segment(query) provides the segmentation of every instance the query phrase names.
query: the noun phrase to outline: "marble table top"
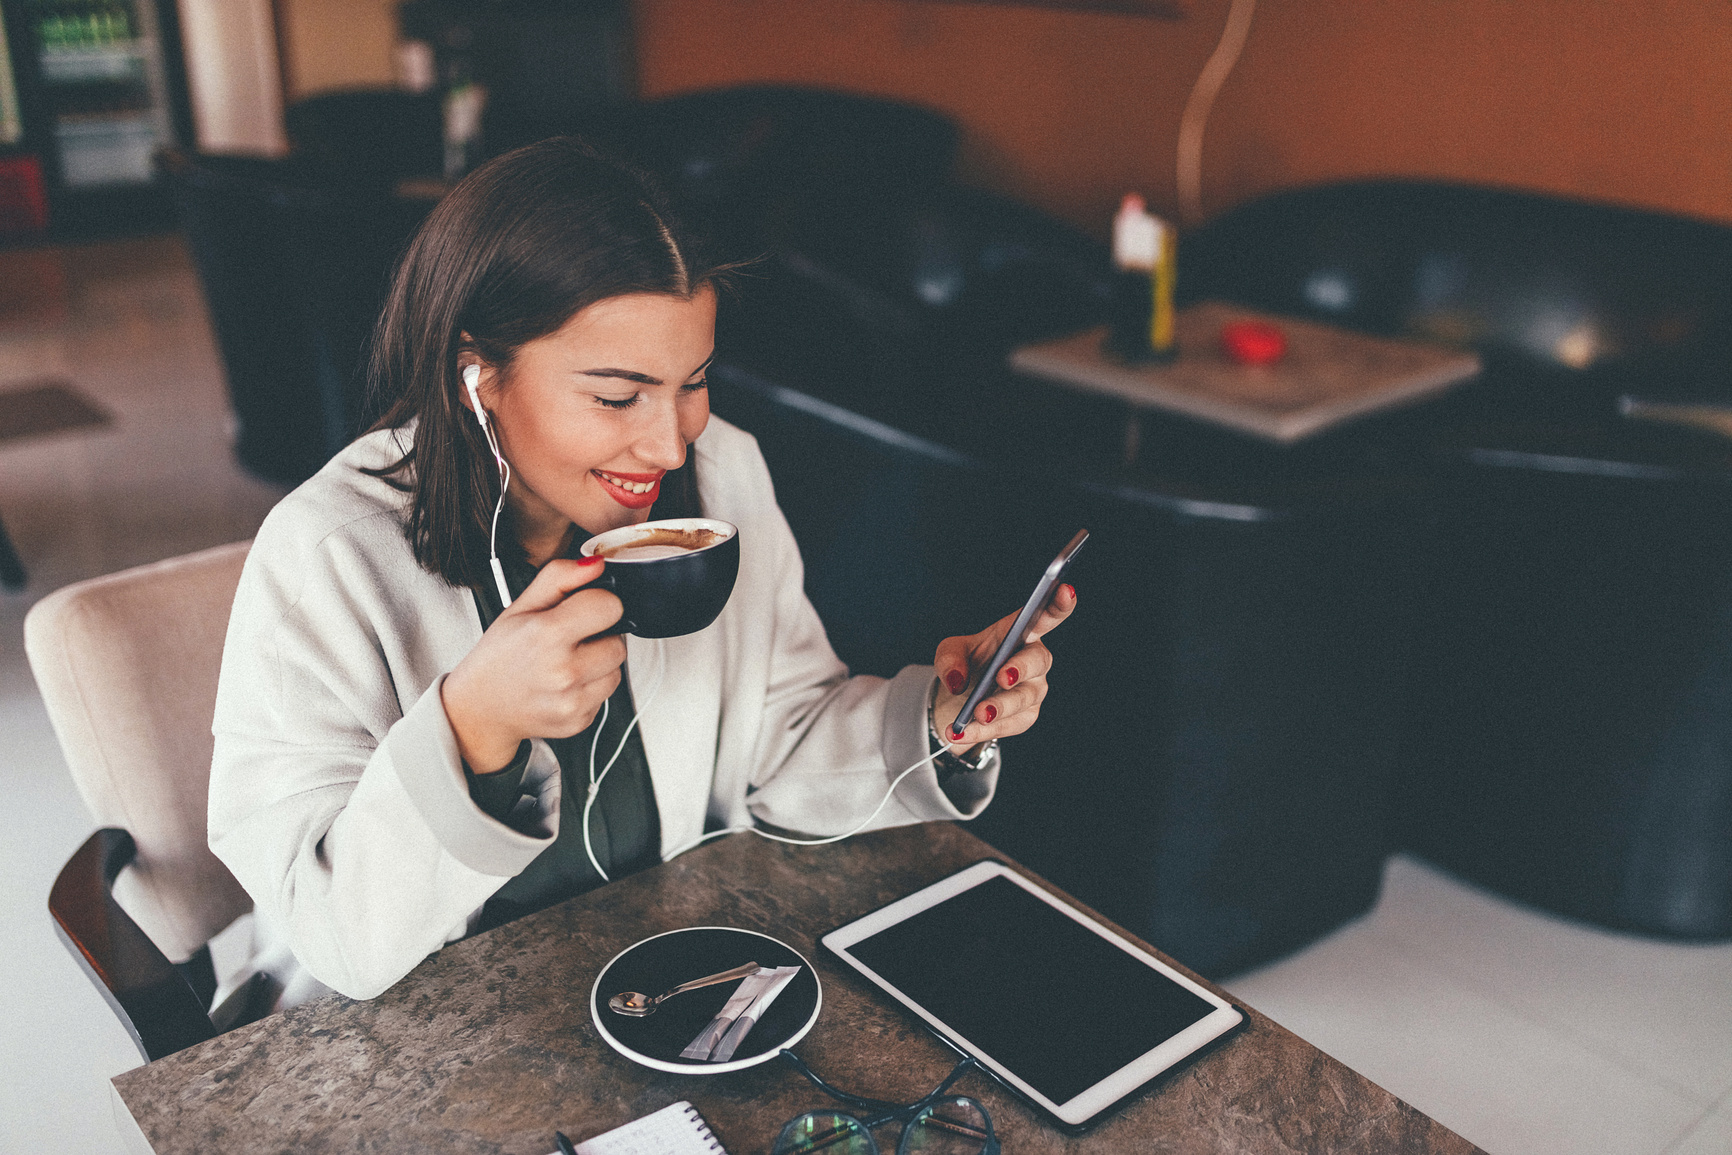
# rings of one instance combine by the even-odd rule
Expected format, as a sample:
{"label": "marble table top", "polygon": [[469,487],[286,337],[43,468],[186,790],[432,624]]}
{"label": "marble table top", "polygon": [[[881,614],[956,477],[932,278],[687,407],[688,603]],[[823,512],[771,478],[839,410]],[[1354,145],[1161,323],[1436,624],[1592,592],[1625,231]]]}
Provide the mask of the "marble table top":
{"label": "marble table top", "polygon": [[[797,1051],[837,1086],[887,1100],[910,1101],[929,1091],[954,1066],[954,1055],[906,1014],[818,950],[821,934],[979,859],[1004,857],[956,825],[929,824],[868,834],[829,847],[789,847],[743,833],[438,952],[382,996],[363,1003],[336,996],[289,1010],[116,1077],[115,1090],[158,1155],[224,1152],[506,1153],[548,1155],[556,1128],[580,1140],[681,1099],[694,1101],[732,1155],[766,1152],[783,1120],[830,1102],[779,1062],[707,1078],[660,1073],[636,1066],[606,1046],[591,1021],[586,999],[596,973],[617,952],[644,937],[688,925],[731,925],[778,936],[815,962],[823,985],[823,1014]],[[1245,1026],[1080,1139],[1062,1135],[983,1075],[967,1075],[956,1089],[986,1102],[1006,1152],[1475,1152],[1475,1146],[1235,999],[1248,1016]]]}

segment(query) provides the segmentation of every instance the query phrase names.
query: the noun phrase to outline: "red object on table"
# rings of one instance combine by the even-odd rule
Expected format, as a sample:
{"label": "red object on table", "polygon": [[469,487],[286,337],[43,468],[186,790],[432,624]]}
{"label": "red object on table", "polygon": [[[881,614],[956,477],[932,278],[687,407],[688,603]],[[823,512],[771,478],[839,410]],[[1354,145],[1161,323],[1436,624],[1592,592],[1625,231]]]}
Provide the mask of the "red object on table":
{"label": "red object on table", "polygon": [[1237,363],[1247,365],[1264,365],[1276,362],[1284,356],[1287,346],[1286,338],[1280,329],[1274,325],[1258,321],[1238,321],[1223,325],[1220,334],[1221,346],[1227,357]]}

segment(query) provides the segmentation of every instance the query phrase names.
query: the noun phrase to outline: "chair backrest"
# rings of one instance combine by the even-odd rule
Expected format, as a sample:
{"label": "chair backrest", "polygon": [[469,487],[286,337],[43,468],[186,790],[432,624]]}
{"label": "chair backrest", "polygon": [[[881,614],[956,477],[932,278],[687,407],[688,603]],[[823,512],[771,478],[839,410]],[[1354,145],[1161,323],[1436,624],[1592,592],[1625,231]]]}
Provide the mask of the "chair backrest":
{"label": "chair backrest", "polygon": [[75,784],[99,825],[127,830],[137,845],[136,859],[114,881],[115,899],[171,961],[184,961],[252,905],[249,897],[207,846],[207,801],[213,742],[211,729],[222,649],[237,584],[250,543],[243,541],[66,586],[35,604],[24,622],[27,654]]}

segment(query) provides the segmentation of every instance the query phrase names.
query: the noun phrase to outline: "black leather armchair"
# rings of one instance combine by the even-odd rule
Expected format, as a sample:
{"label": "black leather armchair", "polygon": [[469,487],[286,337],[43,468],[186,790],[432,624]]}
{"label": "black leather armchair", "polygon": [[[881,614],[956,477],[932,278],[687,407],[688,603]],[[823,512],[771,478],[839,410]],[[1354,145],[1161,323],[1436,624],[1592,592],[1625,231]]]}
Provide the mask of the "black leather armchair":
{"label": "black leather armchair", "polygon": [[1630,420],[1619,398],[1685,399],[1732,408],[1732,229],[1705,222],[1536,195],[1427,183],[1365,182],[1282,193],[1236,209],[1185,242],[1183,286],[1188,297],[1215,296],[1373,331],[1450,340],[1481,349],[1488,367],[1481,379],[1447,399],[1346,430],[1329,451],[1347,457],[1401,451],[1422,467],[1427,482],[1398,512],[1385,569],[1405,604],[1408,697],[1394,811],[1398,841],[1472,880],[1547,909],[1614,927],[1683,938],[1732,937],[1732,523],[1732,443],[1715,433]]}
{"label": "black leather armchair", "polygon": [[330,175],[329,156],[280,160],[167,152],[157,161],[170,185],[209,306],[238,423],[236,454],[243,465],[263,478],[291,485],[307,478],[360,430],[365,392],[364,348],[385,293],[391,265],[430,205],[393,196],[373,169],[357,173],[351,182]]}

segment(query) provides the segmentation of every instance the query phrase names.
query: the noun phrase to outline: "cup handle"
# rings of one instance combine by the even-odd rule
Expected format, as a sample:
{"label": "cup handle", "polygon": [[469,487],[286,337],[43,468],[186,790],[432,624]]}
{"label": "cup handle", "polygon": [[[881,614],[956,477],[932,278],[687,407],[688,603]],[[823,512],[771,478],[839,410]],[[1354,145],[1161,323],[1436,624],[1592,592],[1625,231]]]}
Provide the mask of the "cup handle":
{"label": "cup handle", "polygon": [[[636,625],[622,614],[621,619],[609,627],[599,632],[594,637],[604,637],[634,632]],[[612,570],[604,570],[603,574],[592,582],[585,588],[601,588],[617,594],[617,584]]]}

